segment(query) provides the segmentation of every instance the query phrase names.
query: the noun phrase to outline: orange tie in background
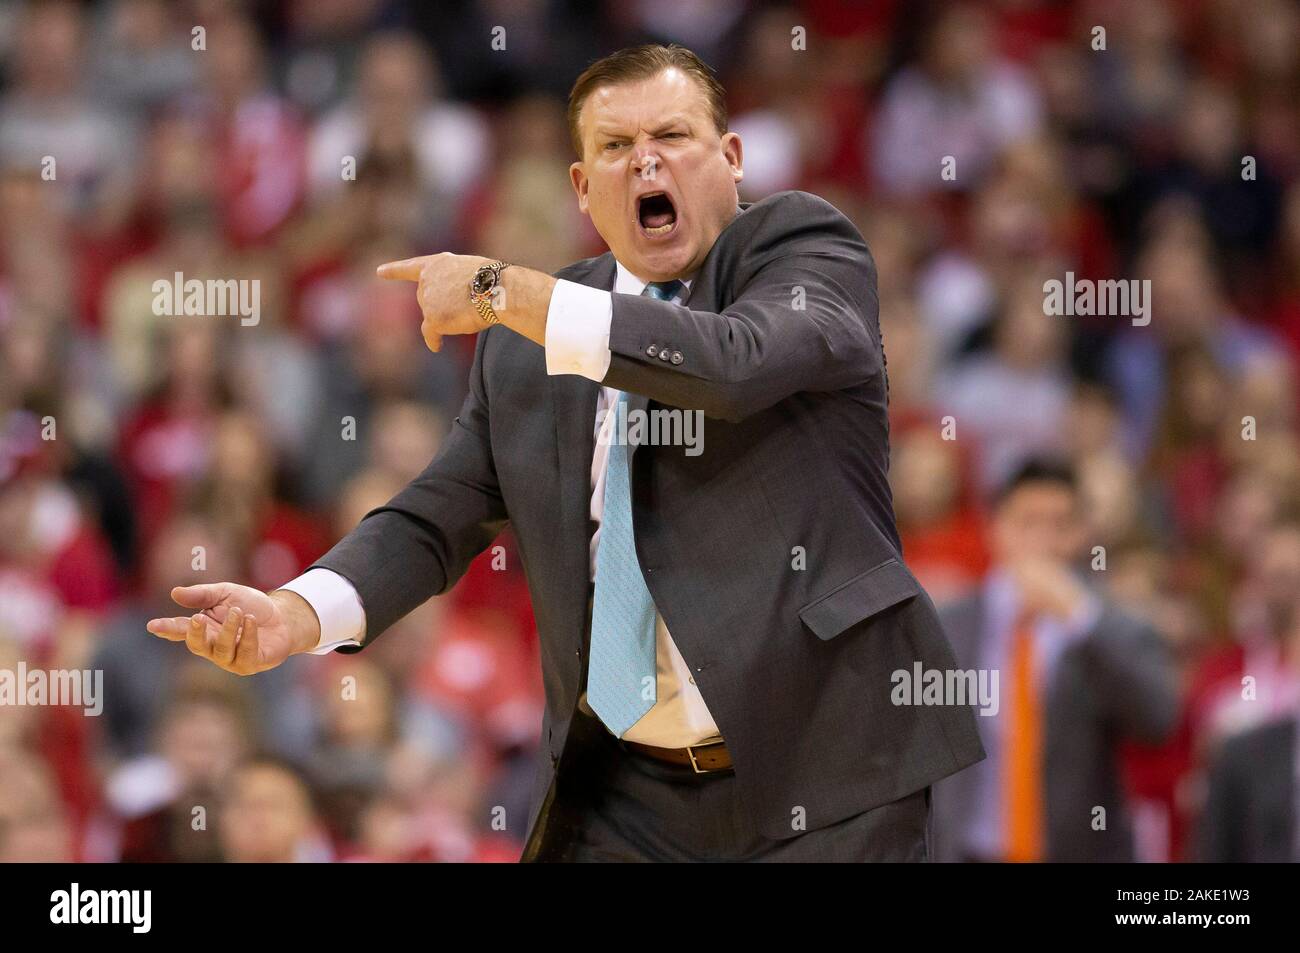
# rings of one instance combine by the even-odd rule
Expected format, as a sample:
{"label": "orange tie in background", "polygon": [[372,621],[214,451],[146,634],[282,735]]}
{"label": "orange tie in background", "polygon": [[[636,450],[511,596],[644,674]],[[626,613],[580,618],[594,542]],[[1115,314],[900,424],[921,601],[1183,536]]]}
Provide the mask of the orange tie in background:
{"label": "orange tie in background", "polygon": [[1010,688],[1008,719],[1005,724],[1005,756],[1003,760],[1006,858],[1010,862],[1034,862],[1042,860],[1043,818],[1042,759],[1042,714],[1034,679],[1034,659],[1033,618],[1021,615],[1013,631],[1008,660]]}

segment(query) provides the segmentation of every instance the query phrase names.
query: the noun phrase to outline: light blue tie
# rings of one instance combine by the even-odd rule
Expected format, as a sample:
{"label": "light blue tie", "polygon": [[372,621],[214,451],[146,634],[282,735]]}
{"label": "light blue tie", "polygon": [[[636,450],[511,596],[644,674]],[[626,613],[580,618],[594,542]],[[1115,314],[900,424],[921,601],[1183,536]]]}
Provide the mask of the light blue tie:
{"label": "light blue tie", "polygon": [[[611,433],[596,570],[587,694],[588,704],[606,726],[619,738],[653,707],[657,698],[656,673],[655,607],[641,571],[635,547],[630,488],[630,448],[620,439],[626,432],[627,392],[621,392],[613,409],[616,415]],[[662,300],[671,300],[683,286],[680,280],[648,284],[642,294]]]}

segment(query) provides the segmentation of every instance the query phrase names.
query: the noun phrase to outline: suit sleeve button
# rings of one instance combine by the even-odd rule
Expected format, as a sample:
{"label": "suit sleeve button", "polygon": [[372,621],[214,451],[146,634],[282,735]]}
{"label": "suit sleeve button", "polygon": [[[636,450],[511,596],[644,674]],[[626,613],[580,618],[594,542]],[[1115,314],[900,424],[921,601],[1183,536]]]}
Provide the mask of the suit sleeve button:
{"label": "suit sleeve button", "polygon": [[659,356],[660,360],[666,362],[670,361],[671,355],[668,349],[665,348],[660,351]]}
{"label": "suit sleeve button", "polygon": [[658,348],[652,344],[645,349],[645,353],[648,357],[653,358],[657,356],[658,352]]}
{"label": "suit sleeve button", "polygon": [[673,351],[670,359],[672,364],[677,365],[683,364],[684,357],[680,351]]}

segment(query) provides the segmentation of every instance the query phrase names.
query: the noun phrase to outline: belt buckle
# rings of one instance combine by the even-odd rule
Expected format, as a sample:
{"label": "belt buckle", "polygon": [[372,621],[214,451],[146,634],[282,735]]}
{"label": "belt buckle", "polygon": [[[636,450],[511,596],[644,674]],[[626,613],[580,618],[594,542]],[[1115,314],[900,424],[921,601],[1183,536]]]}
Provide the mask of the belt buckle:
{"label": "belt buckle", "polygon": [[713,773],[725,769],[721,768],[711,769],[705,768],[701,768],[697,762],[694,749],[698,747],[707,747],[725,744],[725,740],[720,739],[716,741],[708,742],[704,744],[692,746],[686,746],[685,750],[687,751],[691,766],[695,774]]}

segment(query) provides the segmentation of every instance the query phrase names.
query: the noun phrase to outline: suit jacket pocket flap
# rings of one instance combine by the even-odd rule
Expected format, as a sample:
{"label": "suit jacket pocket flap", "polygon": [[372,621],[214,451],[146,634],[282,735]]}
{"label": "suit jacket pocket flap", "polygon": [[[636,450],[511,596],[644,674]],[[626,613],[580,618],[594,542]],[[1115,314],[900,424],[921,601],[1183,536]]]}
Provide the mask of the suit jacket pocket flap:
{"label": "suit jacket pocket flap", "polygon": [[920,593],[919,583],[896,557],[891,559],[847,581],[799,610],[800,619],[822,640],[830,640],[855,624]]}

